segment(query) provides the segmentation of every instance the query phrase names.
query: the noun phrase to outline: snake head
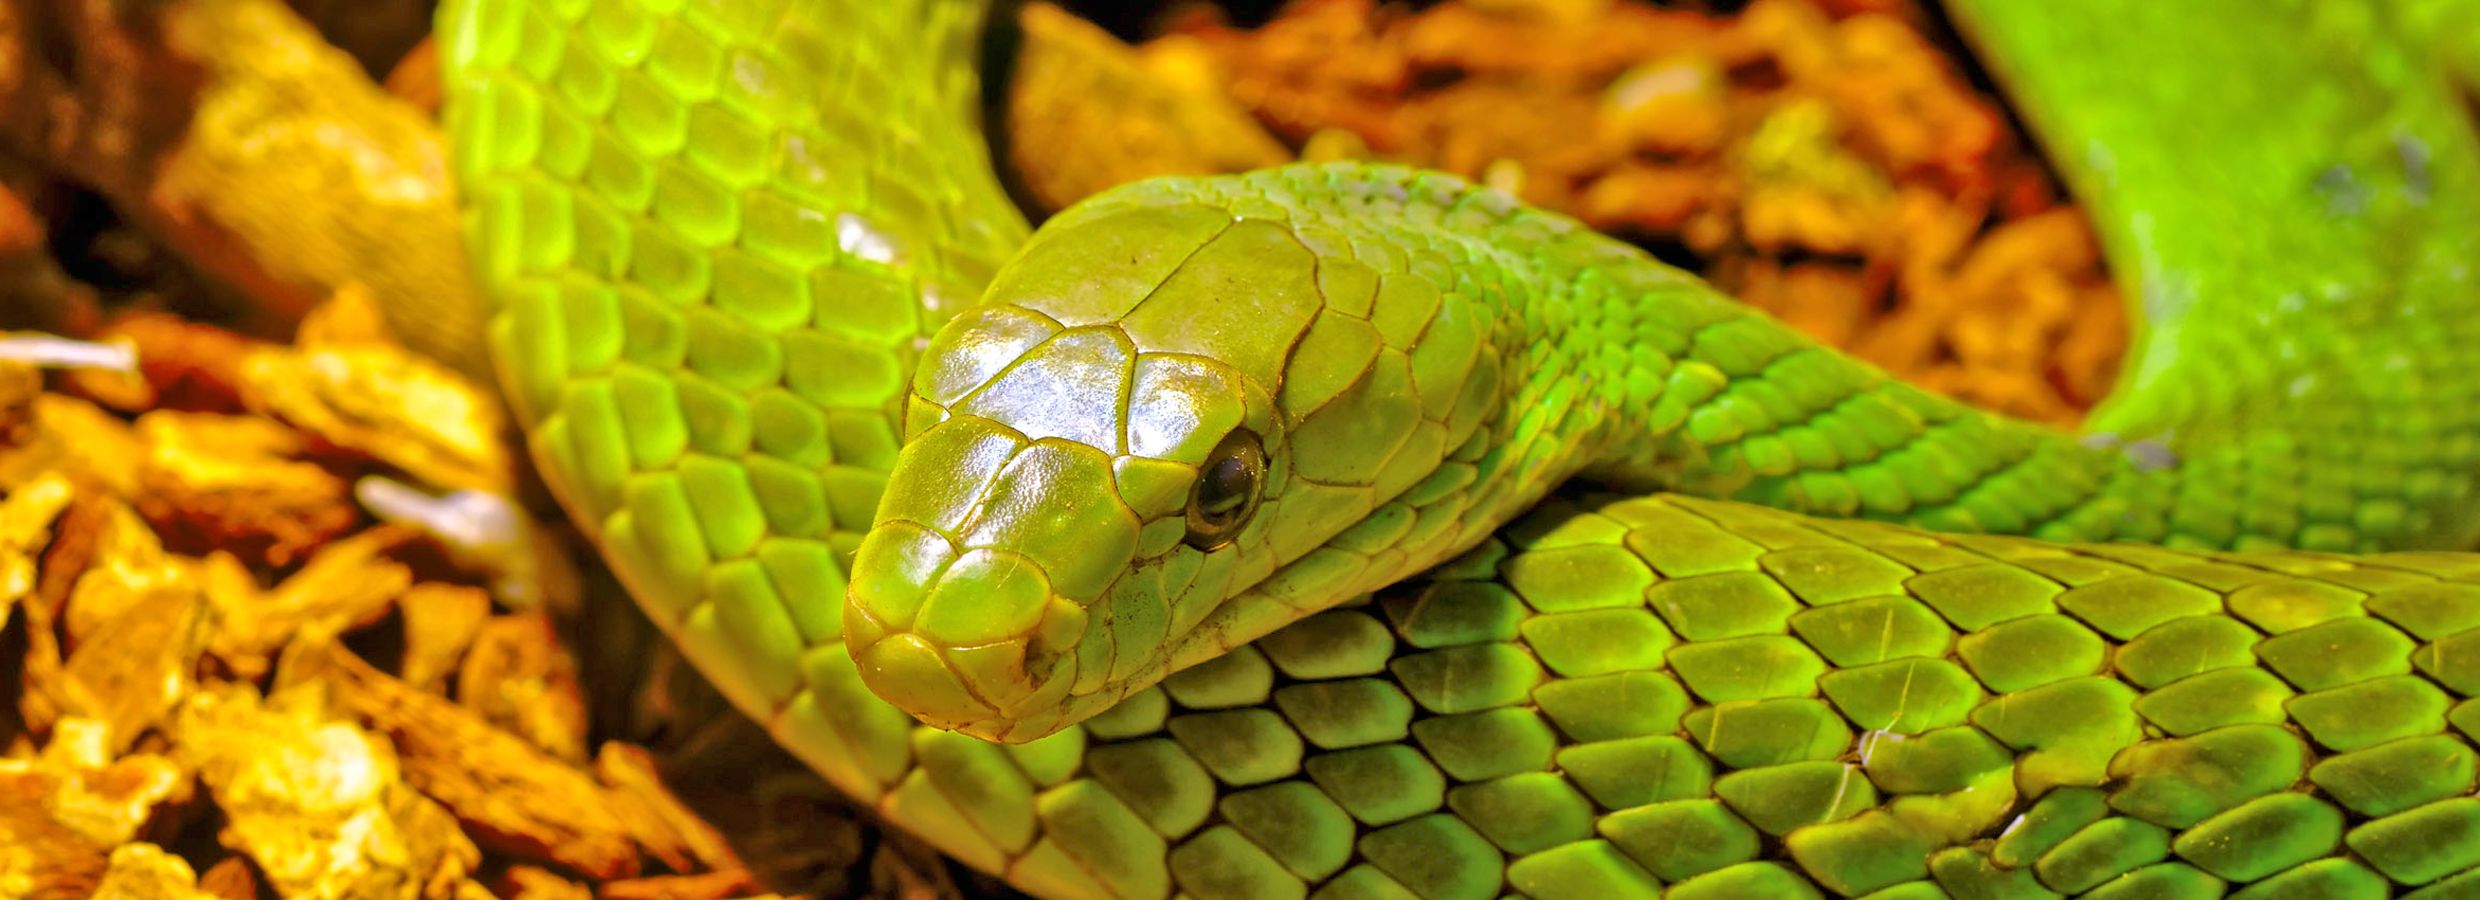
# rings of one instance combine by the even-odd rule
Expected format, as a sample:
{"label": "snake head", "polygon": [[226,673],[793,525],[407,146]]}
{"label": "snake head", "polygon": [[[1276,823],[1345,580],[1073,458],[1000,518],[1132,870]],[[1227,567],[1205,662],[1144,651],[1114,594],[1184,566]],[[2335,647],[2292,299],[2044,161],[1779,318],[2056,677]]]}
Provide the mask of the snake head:
{"label": "snake head", "polygon": [[[1424,421],[1412,390],[1299,350],[1327,307],[1317,276],[1319,259],[1286,223],[1242,217],[1207,203],[1103,201],[1055,217],[995,279],[982,304],[949,323],[927,345],[908,400],[908,434],[871,529],[857,551],[845,611],[845,641],[870,689],[928,724],[1005,742],[1033,740],[1078,722],[1171,674],[1371,586],[1338,582],[1337,567],[1292,565],[1373,511],[1378,466]],[[1329,482],[1293,465],[1301,438],[1333,448],[1376,446],[1322,457],[1370,459]],[[1413,452],[1434,468],[1442,451],[1443,429]]]}

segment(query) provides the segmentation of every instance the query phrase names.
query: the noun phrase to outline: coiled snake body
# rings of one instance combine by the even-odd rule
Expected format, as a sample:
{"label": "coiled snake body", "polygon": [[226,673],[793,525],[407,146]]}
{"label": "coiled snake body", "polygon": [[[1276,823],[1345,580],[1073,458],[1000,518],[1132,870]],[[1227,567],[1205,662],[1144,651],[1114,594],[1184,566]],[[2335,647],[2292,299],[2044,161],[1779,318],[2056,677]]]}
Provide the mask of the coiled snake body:
{"label": "coiled snake body", "polygon": [[450,127],[501,374],[547,479],[648,613],[739,706],[844,792],[966,862],[1048,897],[2155,896],[2343,897],[2479,893],[2480,565],[2480,476],[2480,293],[2480,146],[2390,5],[1952,3],[2088,206],[2144,315],[2136,362],[2081,438],[1995,417],[1895,382],[1569,220],[1438,174],[1343,164],[1126,185],[1029,230],[996,185],[975,113],[981,3],[899,0],[451,0],[441,16]]}

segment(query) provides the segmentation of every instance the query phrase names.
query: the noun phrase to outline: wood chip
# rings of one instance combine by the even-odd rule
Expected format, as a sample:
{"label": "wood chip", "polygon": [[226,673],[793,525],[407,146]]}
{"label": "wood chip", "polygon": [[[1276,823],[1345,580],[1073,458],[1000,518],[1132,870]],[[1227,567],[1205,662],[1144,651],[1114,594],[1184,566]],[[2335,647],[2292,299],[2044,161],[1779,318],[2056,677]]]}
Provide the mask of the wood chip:
{"label": "wood chip", "polygon": [[503,878],[500,887],[502,895],[515,900],[593,900],[594,891],[538,866],[520,865],[511,867]]}
{"label": "wood chip", "polygon": [[601,886],[600,893],[607,900],[719,900],[757,895],[763,889],[744,871],[729,871],[682,876],[660,876],[610,881]]}
{"label": "wood chip", "polygon": [[191,774],[169,757],[151,753],[133,753],[122,757],[111,743],[114,730],[110,723],[88,718],[67,718],[54,725],[53,739],[31,763],[33,771],[48,775],[50,785],[44,802],[50,817],[101,846],[116,846],[136,839],[161,805],[185,802],[192,792]]}
{"label": "wood chip", "polygon": [[489,722],[567,761],[582,762],[585,758],[586,713],[575,662],[566,649],[550,616],[540,610],[496,617],[483,624],[465,655],[458,681],[457,702]]}
{"label": "wood chip", "polygon": [[249,854],[279,896],[416,898],[444,896],[480,862],[479,851],[438,803],[416,791],[400,773],[399,756],[389,742],[328,711],[323,685],[309,684],[283,689],[263,702],[248,686],[228,684],[198,693],[183,707],[176,730],[176,754],[199,773],[226,818],[222,842]]}
{"label": "wood chip", "polygon": [[595,772],[628,814],[624,816],[639,844],[675,872],[718,871],[741,871],[746,878],[746,867],[718,829],[698,817],[662,782],[651,755],[641,747],[611,741],[601,746],[595,761]]}
{"label": "wood chip", "polygon": [[383,555],[413,538],[412,529],[381,525],[319,548],[302,568],[272,590],[259,590],[251,573],[229,554],[214,553],[205,562],[207,592],[221,620],[212,648],[217,658],[242,679],[255,681],[267,672],[271,656],[298,636],[307,633],[338,634],[368,626],[383,617],[413,581],[409,567]]}
{"label": "wood chip", "polygon": [[432,693],[445,693],[447,676],[454,671],[490,616],[491,600],[487,593],[475,587],[423,581],[406,590],[397,604],[405,624],[405,655],[400,669],[407,686]]}
{"label": "wood chip", "polygon": [[273,567],[291,565],[321,544],[342,534],[360,518],[345,481],[333,472],[298,458],[308,449],[302,434],[261,418],[156,410],[140,416],[136,425],[150,452],[142,472],[138,508],[171,547],[198,554],[213,549],[234,553],[255,564]]}
{"label": "wood chip", "polygon": [[97,625],[68,657],[59,687],[58,708],[65,714],[97,718],[109,727],[107,743],[114,751],[130,746],[140,733],[156,725],[196,688],[192,675],[208,638],[206,603],[193,585],[173,583],[146,586],[117,614]]}
{"label": "wood chip", "polygon": [[198,879],[199,890],[223,900],[255,900],[260,894],[259,884],[256,876],[243,856],[225,856],[208,868]]}
{"label": "wood chip", "polygon": [[94,900],[214,900],[215,895],[198,888],[196,873],[183,858],[168,853],[154,844],[140,842],[119,845],[109,854],[107,871],[92,896]]}
{"label": "wood chip", "polygon": [[506,494],[513,489],[514,463],[502,438],[506,417],[490,388],[393,342],[372,298],[358,287],[347,286],[313,313],[294,347],[263,347],[242,361],[243,400],[254,411],[293,426],[327,444],[385,464],[436,487]]}
{"label": "wood chip", "polygon": [[339,705],[393,740],[402,757],[405,780],[451,809],[483,846],[522,858],[556,863],[599,879],[631,877],[640,869],[636,847],[603,790],[585,772],[519,738],[495,728],[475,714],[443,698],[413,690],[330,641],[307,640],[293,644],[279,670],[278,683],[324,682],[332,689]]}

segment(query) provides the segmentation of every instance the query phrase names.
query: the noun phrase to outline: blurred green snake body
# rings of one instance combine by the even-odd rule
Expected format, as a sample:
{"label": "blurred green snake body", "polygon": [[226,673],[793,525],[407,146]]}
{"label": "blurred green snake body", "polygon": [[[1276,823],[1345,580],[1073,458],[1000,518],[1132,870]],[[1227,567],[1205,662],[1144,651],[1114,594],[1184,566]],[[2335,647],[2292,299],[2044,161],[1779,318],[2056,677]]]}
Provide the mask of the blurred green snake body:
{"label": "blurred green snake body", "polygon": [[451,0],[441,18],[450,128],[501,375],[546,478],[647,612],[737,705],[852,798],[964,861],[1049,897],[2363,897],[2480,895],[2480,554],[2480,423],[2480,150],[2407,5],[1950,3],[2089,211],[2141,315],[2122,387],[2079,436],[2002,419],[1926,393],[1824,348],[1622,243],[1450,176],[1365,164],[1318,165],[1125,185],[1030,229],[1002,193],[978,127],[980,3],[893,0]]}

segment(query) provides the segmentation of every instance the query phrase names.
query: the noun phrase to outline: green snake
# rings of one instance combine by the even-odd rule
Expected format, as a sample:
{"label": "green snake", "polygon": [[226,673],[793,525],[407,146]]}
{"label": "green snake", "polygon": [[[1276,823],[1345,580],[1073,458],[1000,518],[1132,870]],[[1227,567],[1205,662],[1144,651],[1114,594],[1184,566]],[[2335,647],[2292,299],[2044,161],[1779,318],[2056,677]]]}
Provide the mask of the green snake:
{"label": "green snake", "polygon": [[1127,184],[1030,228],[998,185],[979,125],[981,2],[929,0],[451,0],[440,19],[450,134],[501,379],[546,479],[647,613],[740,708],[858,804],[1029,893],[1057,897],[2297,897],[2480,895],[2480,562],[2479,539],[2480,147],[2411,15],[2393,4],[1949,3],[2093,217],[2141,315],[2134,361],[2082,436],[1980,413],[1830,351],[1625,244],[1451,176],[1341,163]]}

